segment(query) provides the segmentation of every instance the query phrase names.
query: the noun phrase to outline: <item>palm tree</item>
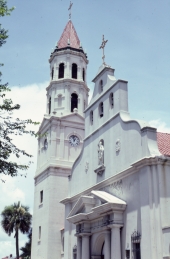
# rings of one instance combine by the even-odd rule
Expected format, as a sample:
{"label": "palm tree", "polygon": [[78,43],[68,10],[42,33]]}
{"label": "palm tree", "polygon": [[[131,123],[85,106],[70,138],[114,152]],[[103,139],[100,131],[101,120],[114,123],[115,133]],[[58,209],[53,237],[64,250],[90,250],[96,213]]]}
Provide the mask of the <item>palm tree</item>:
{"label": "palm tree", "polygon": [[27,236],[28,236],[28,242],[25,243],[25,246],[20,248],[20,249],[22,252],[23,253],[19,255],[23,258],[30,258],[31,254],[31,248],[32,234],[32,228],[31,228]]}
{"label": "palm tree", "polygon": [[32,216],[29,212],[29,208],[26,206],[21,206],[20,202],[16,203],[12,204],[14,205],[6,206],[4,209],[1,214],[2,218],[1,225],[5,232],[10,236],[13,232],[15,233],[14,237],[16,240],[16,259],[19,259],[19,231],[24,234],[29,232],[31,226],[31,222]]}

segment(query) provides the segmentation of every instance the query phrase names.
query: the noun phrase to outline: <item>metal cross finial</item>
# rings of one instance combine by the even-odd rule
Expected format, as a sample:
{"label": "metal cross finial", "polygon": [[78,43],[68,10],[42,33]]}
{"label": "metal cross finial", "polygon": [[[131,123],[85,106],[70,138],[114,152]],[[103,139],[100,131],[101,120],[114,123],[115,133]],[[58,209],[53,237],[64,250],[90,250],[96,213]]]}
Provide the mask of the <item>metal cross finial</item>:
{"label": "metal cross finial", "polygon": [[70,4],[68,10],[70,10],[69,16],[69,20],[71,20],[71,10],[73,3],[72,4],[70,0]]}
{"label": "metal cross finial", "polygon": [[104,49],[106,44],[108,40],[104,40],[104,34],[103,36],[102,43],[99,49],[103,49],[103,55],[102,60],[103,58],[103,64],[106,65],[104,58],[105,60]]}

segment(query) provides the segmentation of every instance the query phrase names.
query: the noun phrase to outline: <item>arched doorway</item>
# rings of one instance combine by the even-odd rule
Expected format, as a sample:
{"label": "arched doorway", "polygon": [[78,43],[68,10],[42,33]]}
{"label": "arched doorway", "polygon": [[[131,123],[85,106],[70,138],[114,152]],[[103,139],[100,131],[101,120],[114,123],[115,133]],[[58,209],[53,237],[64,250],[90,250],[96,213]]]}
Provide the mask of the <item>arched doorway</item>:
{"label": "arched doorway", "polygon": [[102,246],[101,253],[101,259],[104,259],[104,253],[105,249],[104,251],[105,247],[105,243],[104,241]]}
{"label": "arched doorway", "polygon": [[99,258],[104,259],[105,257],[105,234],[103,233],[97,233],[99,234],[95,237],[94,238],[92,246],[92,258],[94,254],[94,256],[98,256],[96,257]]}

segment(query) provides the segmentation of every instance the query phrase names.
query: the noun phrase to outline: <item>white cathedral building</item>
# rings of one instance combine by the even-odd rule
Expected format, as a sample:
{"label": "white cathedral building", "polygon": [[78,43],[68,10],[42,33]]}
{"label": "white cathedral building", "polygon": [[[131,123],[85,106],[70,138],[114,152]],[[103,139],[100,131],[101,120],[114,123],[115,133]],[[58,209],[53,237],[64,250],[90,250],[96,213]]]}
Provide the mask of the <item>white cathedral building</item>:
{"label": "white cathedral building", "polygon": [[71,20],[69,20],[55,49],[51,54],[49,61],[51,74],[51,80],[47,89],[47,105],[45,114],[39,130],[37,170],[35,176],[35,190],[33,224],[32,249],[31,259],[170,259],[170,134],[160,133],[146,122],[131,119],[128,109],[128,81],[116,79],[114,69],[104,63],[102,64],[93,80],[94,84],[94,89],[91,101],[88,105],[88,96],[89,90],[86,80],[88,60]]}

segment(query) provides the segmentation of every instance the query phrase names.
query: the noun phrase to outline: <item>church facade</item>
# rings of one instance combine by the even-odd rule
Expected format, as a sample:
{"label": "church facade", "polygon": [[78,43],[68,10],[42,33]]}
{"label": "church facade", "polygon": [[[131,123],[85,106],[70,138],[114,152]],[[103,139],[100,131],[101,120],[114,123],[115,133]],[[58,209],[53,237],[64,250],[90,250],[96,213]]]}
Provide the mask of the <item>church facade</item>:
{"label": "church facade", "polygon": [[69,20],[57,45],[49,60],[51,73],[51,80],[47,90],[47,111],[39,130],[40,135],[38,147],[38,160],[35,178],[35,195],[33,220],[32,259],[57,259],[61,258],[68,259],[123,259],[128,258],[141,259],[166,259],[170,258],[170,161],[170,134],[158,133],[156,129],[145,122],[131,119],[128,109],[128,81],[115,78],[115,70],[103,62],[93,80],[94,84],[94,89],[91,101],[88,105],[88,94],[89,90],[86,83],[86,77],[88,61],[71,20]]}

